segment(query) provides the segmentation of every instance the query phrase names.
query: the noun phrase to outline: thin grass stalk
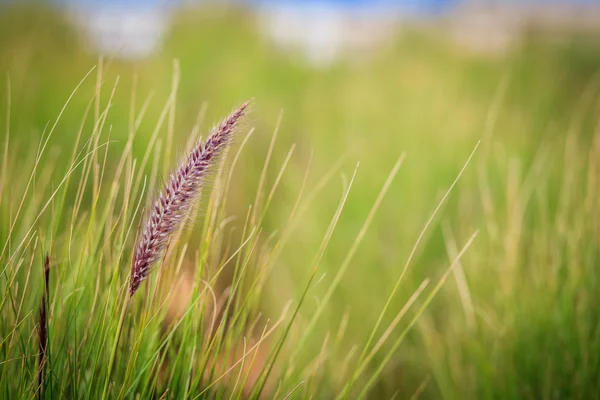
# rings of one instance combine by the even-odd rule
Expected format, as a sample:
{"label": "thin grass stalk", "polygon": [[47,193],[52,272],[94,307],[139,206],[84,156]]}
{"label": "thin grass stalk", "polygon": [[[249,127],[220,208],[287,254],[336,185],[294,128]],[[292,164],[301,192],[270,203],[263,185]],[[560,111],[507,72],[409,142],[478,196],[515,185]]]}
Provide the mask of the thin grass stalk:
{"label": "thin grass stalk", "polygon": [[296,318],[309,290],[312,285],[323,256],[339,220],[355,178],[359,166],[358,162],[352,176],[345,191],[321,244],[314,261],[314,266],[312,272],[296,306],[290,320],[276,346],[274,352],[270,355],[268,363],[269,365],[264,374],[259,381],[256,397],[259,398],[273,369],[275,363],[280,353],[284,343],[291,329],[292,325]]}
{"label": "thin grass stalk", "polygon": [[390,306],[393,298],[397,291],[408,269],[425,234],[435,218],[438,212],[456,185],[472,159],[480,143],[477,143],[455,179],[441,199],[425,224],[412,248],[407,260],[400,275],[396,281],[394,286],[375,324],[359,358],[354,371],[344,391],[338,398],[346,399],[354,382],[357,377],[360,366],[367,354],[374,338],[386,312]]}
{"label": "thin grass stalk", "polygon": [[[385,367],[389,362],[396,351],[408,333],[416,323],[427,307],[440,290],[450,274],[459,263],[461,259],[478,235],[478,231],[475,231],[470,237],[455,258],[449,267],[417,311],[409,323],[401,333],[383,359],[378,365],[375,371],[363,387],[357,398],[361,399],[365,397],[372,386],[373,386]],[[350,387],[348,386],[345,391],[348,391]]]}

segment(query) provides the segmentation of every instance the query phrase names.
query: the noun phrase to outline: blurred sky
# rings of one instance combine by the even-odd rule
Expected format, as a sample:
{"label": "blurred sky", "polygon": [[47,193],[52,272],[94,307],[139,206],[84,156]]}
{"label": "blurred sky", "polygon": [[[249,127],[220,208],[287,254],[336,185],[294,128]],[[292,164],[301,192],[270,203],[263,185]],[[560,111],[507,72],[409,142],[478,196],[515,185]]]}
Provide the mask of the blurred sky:
{"label": "blurred sky", "polygon": [[[312,64],[327,64],[337,58],[350,41],[350,46],[369,46],[389,33],[390,19],[394,18],[432,14],[446,9],[457,0],[295,0],[229,0],[228,3],[248,5],[262,16],[262,29],[278,46],[299,49]],[[89,37],[94,47],[101,53],[112,53],[116,51],[124,57],[139,58],[152,54],[160,45],[160,41],[169,24],[169,10],[183,4],[205,4],[207,0],[54,0],[74,10],[83,29],[89,32]]]}
{"label": "blurred sky", "polygon": [[[354,53],[361,49],[372,48],[391,36],[399,21],[425,19],[459,9],[464,5],[491,5],[508,6],[516,11],[523,5],[521,15],[525,10],[536,13],[559,5],[559,15],[566,15],[564,8],[582,11],[577,14],[585,16],[587,12],[583,7],[600,5],[600,0],[227,0],[226,4],[240,4],[250,6],[260,17],[260,28],[278,47],[299,51],[311,63],[317,65],[329,64],[344,53]],[[160,47],[161,40],[169,26],[170,11],[184,4],[199,4],[211,2],[208,0],[53,0],[74,10],[79,24],[86,31],[93,47],[101,53],[117,53],[126,58],[140,58],[150,55]],[[492,10],[485,15],[468,14],[468,19],[462,25],[482,25],[474,30],[469,28],[460,34],[471,40],[473,35],[480,35],[482,30],[494,30],[493,34],[500,37],[502,44],[513,39],[504,40],[515,28],[500,17],[497,12]]]}
{"label": "blurred sky", "polygon": [[[397,0],[393,1],[387,0],[232,0],[229,1],[233,3],[244,3],[254,5],[294,5],[298,6],[317,5],[325,5],[356,8],[362,8],[387,6],[392,8],[397,7],[421,7],[425,8],[434,7],[444,7],[451,4],[456,4],[468,2],[475,3],[547,4],[600,4],[600,0],[478,0],[474,1],[462,0]],[[172,4],[189,3],[199,3],[206,2],[206,0],[56,0],[57,2],[83,6],[120,6],[145,7],[160,6]]]}
{"label": "blurred sky", "polygon": [[[397,0],[393,1],[387,0],[228,0],[229,3],[245,4],[258,7],[267,7],[271,6],[276,7],[282,6],[305,7],[327,7],[368,10],[374,8],[381,8],[405,10],[434,10],[441,9],[451,4],[459,2],[461,0]],[[184,3],[193,4],[206,3],[206,0],[56,0],[57,2],[79,7],[90,7],[94,8],[99,7],[140,8],[167,7]]]}

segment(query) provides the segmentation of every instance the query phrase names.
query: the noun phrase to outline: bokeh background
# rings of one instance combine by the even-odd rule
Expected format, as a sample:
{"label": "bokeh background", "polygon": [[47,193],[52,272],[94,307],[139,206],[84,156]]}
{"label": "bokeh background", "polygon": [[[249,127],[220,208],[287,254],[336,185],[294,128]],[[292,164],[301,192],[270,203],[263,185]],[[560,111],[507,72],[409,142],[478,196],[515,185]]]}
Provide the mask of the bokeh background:
{"label": "bokeh background", "polygon": [[[95,64],[102,67],[104,102],[119,79],[108,116],[112,142],[106,169],[113,171],[129,134],[132,92],[138,112],[147,100],[147,109],[133,145],[133,155],[141,160],[177,77],[172,161],[181,154],[197,120],[203,132],[235,106],[253,96],[255,101],[247,128],[257,128],[240,159],[228,202],[230,215],[244,216],[252,201],[274,129],[282,117],[267,179],[272,183],[292,144],[295,149],[264,223],[272,233],[283,227],[296,201],[310,160],[309,188],[342,160],[335,176],[315,201],[274,268],[262,308],[275,316],[288,299],[298,297],[309,274],[310,264],[339,201],[344,182],[361,162],[346,205],[301,314],[306,319],[315,310],[349,250],[396,160],[405,152],[405,160],[373,222],[316,328],[319,333],[305,354],[318,352],[327,333],[335,334],[347,317],[348,330],[339,352],[327,359],[331,373],[321,384],[335,386],[336,375],[367,339],[424,225],[478,142],[476,154],[424,238],[384,321],[386,327],[425,278],[437,281],[470,235],[479,229],[477,239],[393,356],[370,395],[374,398],[408,398],[417,393],[427,398],[593,398],[600,394],[599,230],[598,123],[600,75],[600,3],[593,1],[463,1],[459,0],[395,1],[231,1],[226,3],[182,1],[61,1],[0,3],[0,125],[4,127],[10,83],[11,158],[27,157],[76,85]],[[60,175],[98,82],[86,79],[63,114],[49,149]]]}

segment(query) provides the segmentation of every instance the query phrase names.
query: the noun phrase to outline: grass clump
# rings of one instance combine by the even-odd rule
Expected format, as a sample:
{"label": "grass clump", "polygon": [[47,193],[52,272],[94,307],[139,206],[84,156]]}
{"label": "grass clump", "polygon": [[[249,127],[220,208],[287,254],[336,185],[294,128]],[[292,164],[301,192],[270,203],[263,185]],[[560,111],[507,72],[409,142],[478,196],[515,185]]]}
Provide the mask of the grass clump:
{"label": "grass clump", "polygon": [[[274,320],[262,314],[263,291],[281,253],[293,243],[294,235],[321,190],[330,185],[339,165],[321,179],[305,196],[304,184],[281,232],[267,232],[264,220],[295,147],[291,148],[270,188],[266,178],[273,147],[268,150],[255,201],[241,220],[228,215],[226,205],[234,167],[253,129],[246,135],[228,170],[227,156],[217,164],[248,104],[244,104],[214,129],[204,142],[191,138],[196,144],[183,162],[172,174],[152,209],[136,243],[132,241],[147,192],[156,187],[160,158],[168,159],[159,139],[150,142],[144,160],[154,159],[148,183],[137,159],[131,155],[135,124],[116,164],[110,164],[111,128],[105,125],[118,80],[104,105],[99,102],[102,88],[98,86],[89,108],[96,107],[92,129],[86,139],[81,128],[67,170],[57,184],[53,173],[43,173],[54,160],[45,153],[62,111],[35,152],[26,185],[3,186],[3,198],[21,197],[20,206],[12,217],[2,255],[4,295],[0,307],[4,321],[2,351],[5,356],[0,379],[9,397],[45,396],[94,398],[167,397],[179,398],[260,397],[303,395],[333,395],[347,384],[346,395],[355,381],[362,382],[370,358],[361,357],[355,371],[339,381],[323,384],[324,375],[330,371],[323,358],[333,356],[326,347],[304,361],[311,350],[302,346],[320,334],[314,328],[321,313],[317,313],[305,329],[299,313],[316,280],[318,270],[345,206],[358,170],[357,165],[350,180],[344,180],[342,195],[310,265],[309,276],[299,297],[291,296]],[[394,166],[362,228],[337,279],[341,279],[401,165],[402,157]],[[45,272],[54,278],[30,283],[29,277],[42,249],[53,254],[52,269],[48,269],[50,259],[46,256]],[[199,218],[193,206],[201,192],[207,197],[199,236],[192,229],[180,231],[184,220]],[[148,276],[151,265],[160,262],[161,267],[140,296],[130,298]],[[29,309],[34,306],[33,293],[44,291],[39,321]],[[17,167],[5,151],[3,163],[6,177],[17,173]],[[324,337],[340,350],[346,332],[342,328],[334,338]],[[39,329],[39,349],[36,353],[31,328]],[[215,179],[210,186],[202,185],[211,169]],[[133,257],[130,277],[124,266],[129,255]],[[378,351],[388,337],[382,338],[373,351]],[[101,82],[102,65],[95,69]],[[381,371],[376,371],[369,382],[376,380]],[[224,287],[219,280],[228,273]],[[80,126],[86,127],[87,112]],[[175,106],[169,99],[166,110]]]}

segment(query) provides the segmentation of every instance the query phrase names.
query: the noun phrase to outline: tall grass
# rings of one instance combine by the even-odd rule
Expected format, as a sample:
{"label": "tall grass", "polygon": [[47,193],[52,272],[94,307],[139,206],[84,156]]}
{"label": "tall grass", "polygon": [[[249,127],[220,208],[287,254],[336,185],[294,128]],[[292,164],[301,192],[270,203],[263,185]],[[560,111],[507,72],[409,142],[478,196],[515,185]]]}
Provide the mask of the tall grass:
{"label": "tall grass", "polygon": [[[33,154],[30,169],[19,167],[5,156],[4,164],[8,175],[22,184],[4,188],[3,195],[10,199],[19,196],[22,200],[11,220],[2,256],[5,294],[0,304],[4,320],[2,382],[9,397],[26,397],[39,391],[53,396],[86,397],[172,396],[176,398],[263,396],[283,396],[294,389],[304,395],[334,393],[338,384],[328,387],[314,382],[326,367],[322,363],[323,354],[315,354],[312,361],[290,363],[284,360],[297,341],[307,341],[314,333],[309,329],[302,335],[302,324],[297,318],[303,303],[312,287],[323,256],[334,233],[358,170],[358,164],[350,180],[345,181],[341,199],[309,267],[312,271],[300,297],[292,296],[275,322],[262,315],[260,307],[265,283],[284,247],[290,244],[295,230],[321,190],[337,175],[335,170],[323,177],[304,199],[301,195],[280,234],[266,231],[263,223],[268,207],[288,164],[287,157],[271,187],[262,178],[255,201],[236,226],[224,210],[233,168],[228,171],[226,161],[221,164],[207,198],[200,243],[190,232],[173,241],[156,275],[128,307],[126,290],[128,281],[126,265],[134,251],[132,243],[148,186],[156,187],[157,172],[163,152],[158,140],[146,149],[155,160],[148,184],[136,185],[144,171],[130,155],[131,145],[126,145],[116,169],[106,168],[110,150],[110,128],[104,129],[116,83],[106,104],[98,104],[92,131],[86,139],[81,129],[67,171],[57,185],[48,171],[53,161],[44,153],[61,114]],[[32,269],[41,255],[40,248],[53,254],[52,282],[56,282],[40,330],[49,332],[50,342],[41,354],[35,351],[35,314],[26,311],[44,286],[29,281]],[[369,216],[361,236],[366,230],[400,166],[399,161],[394,167]],[[226,270],[231,271],[231,280],[220,294],[216,282]],[[40,367],[47,369],[46,380],[37,379]],[[340,331],[333,343],[337,348],[345,333]],[[261,208],[262,189],[267,194],[265,207]],[[70,220],[62,229],[58,218]],[[20,178],[16,175],[19,168],[27,174]],[[231,234],[240,228],[239,241]],[[101,98],[99,86],[93,100]],[[351,376],[353,382],[359,375],[356,370]],[[97,80],[102,81],[100,65]],[[76,187],[73,201],[71,186]],[[70,181],[77,174],[79,181]]]}

